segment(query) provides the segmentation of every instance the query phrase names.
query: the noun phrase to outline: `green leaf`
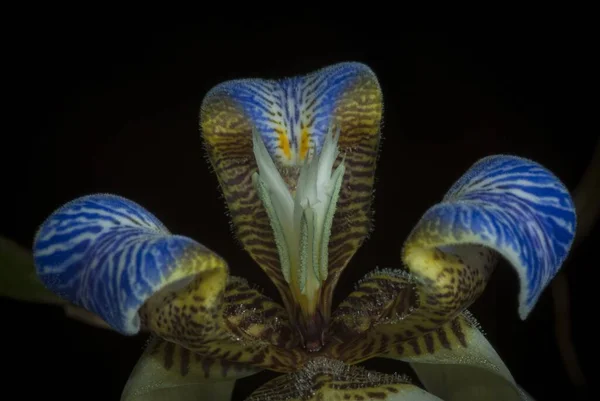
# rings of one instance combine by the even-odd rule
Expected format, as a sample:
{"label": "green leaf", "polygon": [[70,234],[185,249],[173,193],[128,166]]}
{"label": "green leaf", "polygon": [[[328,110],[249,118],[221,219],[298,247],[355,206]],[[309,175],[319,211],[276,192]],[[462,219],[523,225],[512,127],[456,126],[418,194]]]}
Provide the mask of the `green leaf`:
{"label": "green leaf", "polygon": [[0,296],[23,301],[39,303],[63,305],[67,302],[47,289],[38,278],[36,274],[32,252],[23,247],[14,241],[4,237],[0,236]]}

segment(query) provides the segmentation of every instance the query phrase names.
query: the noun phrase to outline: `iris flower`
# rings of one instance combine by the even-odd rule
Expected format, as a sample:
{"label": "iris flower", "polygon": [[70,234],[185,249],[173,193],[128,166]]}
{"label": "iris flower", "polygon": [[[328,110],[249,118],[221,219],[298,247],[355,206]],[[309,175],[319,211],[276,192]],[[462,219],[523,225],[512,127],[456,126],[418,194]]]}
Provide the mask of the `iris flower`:
{"label": "iris flower", "polygon": [[[334,309],[331,298],[341,274],[372,228],[372,202],[383,110],[382,91],[374,71],[362,63],[342,62],[302,76],[280,79],[241,79],[221,83],[210,90],[203,99],[200,116],[200,129],[208,160],[219,181],[238,241],[274,283],[281,297],[281,304],[266,297],[243,278],[229,275],[227,260],[191,238],[171,233],[156,216],[133,201],[111,194],[94,194],[76,199],[53,211],[36,234],[33,248],[36,271],[45,286],[60,297],[101,317],[112,329],[127,336],[146,331],[153,336],[122,392],[122,400],[164,400],[229,399],[235,381],[265,369],[282,373],[250,394],[249,400],[521,400],[530,396],[518,385],[467,309],[484,290],[499,258],[506,259],[516,272],[520,281],[519,315],[524,320],[569,253],[576,227],[575,207],[567,189],[553,173],[534,161],[510,155],[492,155],[475,162],[416,224],[404,243],[398,269],[375,269],[358,282],[354,291]],[[403,375],[369,371],[358,364],[375,356],[410,363],[420,381],[419,386]]]}

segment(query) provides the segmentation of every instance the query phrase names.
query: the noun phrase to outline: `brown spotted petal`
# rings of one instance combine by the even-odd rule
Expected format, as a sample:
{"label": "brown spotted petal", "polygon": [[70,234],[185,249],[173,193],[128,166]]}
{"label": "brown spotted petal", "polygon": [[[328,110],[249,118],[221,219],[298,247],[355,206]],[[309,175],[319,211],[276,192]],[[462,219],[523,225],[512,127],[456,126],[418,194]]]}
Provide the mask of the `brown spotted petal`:
{"label": "brown spotted petal", "polygon": [[244,278],[231,276],[226,288],[223,307],[223,316],[230,331],[237,337],[241,338],[245,341],[254,342],[258,341],[263,342],[287,349],[298,347],[300,343],[297,331],[291,326],[285,309],[280,305],[264,295],[258,290],[250,286]]}
{"label": "brown spotted petal", "polygon": [[427,390],[444,400],[462,400],[519,401],[528,399],[526,394],[516,383],[500,357],[482,334],[477,323],[466,310],[453,320],[427,333],[406,340],[392,331],[381,331],[376,327],[363,333],[352,341],[337,344],[329,352],[349,364],[355,364],[370,358],[379,357],[396,359],[410,363]]}
{"label": "brown spotted petal", "polygon": [[38,275],[49,288],[64,299],[94,314],[113,329],[125,335],[136,335],[144,328],[168,341],[179,345],[204,357],[285,371],[301,366],[303,356],[287,348],[293,346],[294,339],[282,308],[262,296],[243,282],[228,275],[228,266],[223,258],[190,238],[172,234],[155,216],[138,204],[127,199],[112,195],[91,195],[74,200],[55,211],[40,228],[34,243],[34,258]]}
{"label": "brown spotted petal", "polygon": [[[410,277],[408,273],[402,270],[382,269],[370,273],[361,281],[356,290],[343,302],[335,313],[330,333],[332,339],[328,352],[349,363],[354,364],[376,356],[401,343],[416,345],[419,338],[426,338],[436,329],[445,323],[444,316],[459,313],[464,305],[470,303],[477,295],[485,282],[484,277],[473,281],[479,285],[471,291],[461,291],[458,286],[469,280],[461,276],[457,278],[450,276],[448,280],[443,282],[443,289],[452,295],[453,304],[441,302],[448,298],[443,296],[439,302],[433,285],[428,287]],[[466,271],[472,275],[485,273],[490,270],[485,263],[474,263],[473,257],[488,261],[490,252],[482,248],[469,258],[462,254],[467,263],[454,260],[456,272]],[[440,252],[438,258],[448,263],[447,255]],[[481,266],[481,270],[465,270],[469,266]]]}
{"label": "brown spotted petal", "polygon": [[278,80],[248,79],[230,81],[218,85],[208,93],[203,102],[200,115],[202,133],[209,160],[216,173],[227,203],[237,236],[246,249],[277,286],[289,311],[294,311],[292,296],[289,286],[290,274],[281,270],[288,261],[275,240],[272,226],[264,205],[259,198],[252,177],[258,170],[253,147],[253,131],[260,138],[291,193],[295,191],[300,168],[321,152],[328,132],[335,125],[339,130],[339,155],[332,170],[344,159],[345,169],[330,235],[326,235],[328,260],[323,269],[316,269],[315,274],[327,280],[323,286],[320,312],[326,320],[329,315],[331,294],[342,270],[364,239],[371,227],[371,200],[382,112],[382,94],[377,80],[370,68],[358,63],[339,63],[304,76]]}
{"label": "brown spotted petal", "polygon": [[534,161],[512,156],[496,155],[479,160],[455,182],[440,202],[427,210],[411,232],[404,245],[402,259],[419,286],[419,312],[407,318],[408,323],[422,333],[451,320],[471,304],[483,291],[494,267],[496,256],[503,257],[518,273],[521,290],[519,296],[519,312],[522,319],[526,318],[549,282],[558,271],[569,252],[575,234],[576,218],[574,205],[568,190],[553,173]]}
{"label": "brown spotted petal", "polygon": [[236,380],[256,373],[260,370],[249,365],[232,363],[225,360],[215,360],[192,352],[176,344],[154,336],[131,373],[121,396],[121,401],[176,400],[180,401],[205,399],[210,400],[229,400]]}
{"label": "brown spotted petal", "polygon": [[298,340],[295,332],[291,329],[284,309],[248,285],[244,279],[233,277],[229,278],[226,288],[218,289],[201,277],[176,292],[166,290],[156,294],[147,302],[142,312],[142,319],[152,332],[166,340],[179,345],[204,357],[224,360],[231,363],[243,363],[282,372],[291,371],[304,363],[305,354],[297,349]]}
{"label": "brown spotted petal", "polygon": [[419,378],[427,390],[444,400],[501,401],[524,401],[532,399],[515,381],[501,358],[479,329],[479,325],[467,311],[450,322],[431,332],[407,342],[395,342],[380,356],[409,362]]}
{"label": "brown spotted petal", "polygon": [[347,342],[380,324],[398,322],[411,312],[415,302],[415,290],[414,285],[406,272],[399,270],[382,269],[373,271],[359,281],[355,289],[334,311],[328,334],[329,341],[333,344]]}
{"label": "brown spotted petal", "polygon": [[440,401],[439,398],[426,392],[417,386],[410,384],[407,377],[395,374],[389,375],[366,370],[361,367],[346,365],[340,361],[322,358],[311,359],[302,370],[273,379],[254,392],[246,401],[306,401],[329,400],[376,400],[399,401]]}
{"label": "brown spotted petal", "polygon": [[518,273],[521,285],[520,314],[524,319],[533,307],[547,284],[561,266],[570,249],[575,230],[575,214],[572,200],[566,188],[550,171],[532,161],[516,157],[500,155],[484,158],[473,165],[450,189],[441,202],[428,209],[405,242],[402,256],[414,285],[399,292],[398,297],[410,300],[410,308],[399,321],[378,322],[365,338],[336,346],[337,352],[346,356],[346,362],[356,362],[377,354],[391,343],[407,342],[416,346],[418,339],[429,339],[428,334],[457,317],[478,298],[485,288],[499,256],[505,258]]}

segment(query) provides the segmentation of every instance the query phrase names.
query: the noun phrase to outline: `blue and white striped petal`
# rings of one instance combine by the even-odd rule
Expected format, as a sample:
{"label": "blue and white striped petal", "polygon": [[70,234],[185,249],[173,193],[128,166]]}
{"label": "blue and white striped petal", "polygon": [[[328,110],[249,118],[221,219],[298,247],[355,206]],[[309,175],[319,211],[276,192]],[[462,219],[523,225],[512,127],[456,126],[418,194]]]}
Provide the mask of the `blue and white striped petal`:
{"label": "blue and white striped petal", "polygon": [[63,298],[100,316],[114,329],[122,334],[131,335],[138,333],[141,325],[138,311],[147,299],[168,285],[181,287],[208,269],[221,271],[220,277],[225,286],[227,271],[226,263],[202,245],[187,237],[171,234],[157,218],[135,202],[113,195],[99,194],[82,197],[68,203],[52,213],[40,228],[34,240],[33,251],[37,274],[46,287]]}
{"label": "blue and white striped petal", "polygon": [[312,154],[319,154],[327,135],[335,121],[335,111],[339,106],[340,98],[362,78],[374,74],[366,65],[356,62],[342,62],[305,75],[276,80],[258,79],[240,79],[228,81],[220,84],[207,93],[205,102],[225,94],[236,103],[251,120],[255,130],[259,133],[269,153],[276,163],[288,166],[300,166],[310,159]]}
{"label": "blue and white striped petal", "polygon": [[441,272],[433,273],[431,253],[425,256],[429,252],[442,252],[461,256],[461,249],[472,250],[474,244],[500,253],[515,268],[520,279],[519,312],[522,319],[527,317],[545,288],[561,267],[572,245],[576,228],[576,214],[573,201],[568,190],[552,172],[536,162],[515,156],[495,155],[483,159],[474,164],[450,189],[441,202],[428,210],[413,230],[406,243],[403,254],[404,261],[415,276],[436,280]]}

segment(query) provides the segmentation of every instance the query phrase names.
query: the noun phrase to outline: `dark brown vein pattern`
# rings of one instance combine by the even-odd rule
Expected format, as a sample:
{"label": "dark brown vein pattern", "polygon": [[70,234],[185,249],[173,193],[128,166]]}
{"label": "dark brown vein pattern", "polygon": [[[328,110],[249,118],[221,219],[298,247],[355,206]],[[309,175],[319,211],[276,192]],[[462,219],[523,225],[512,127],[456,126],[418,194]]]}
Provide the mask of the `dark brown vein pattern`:
{"label": "dark brown vein pattern", "polygon": [[280,401],[307,401],[350,400],[361,401],[372,400],[395,400],[410,399],[411,395],[423,395],[424,391],[409,383],[408,378],[397,374],[389,375],[366,370],[360,367],[346,365],[339,361],[322,358],[317,358],[310,361],[303,369],[291,374],[281,376],[268,382],[252,394],[246,401],[261,401],[265,400]]}

